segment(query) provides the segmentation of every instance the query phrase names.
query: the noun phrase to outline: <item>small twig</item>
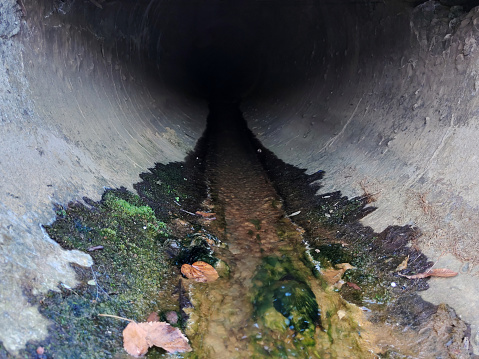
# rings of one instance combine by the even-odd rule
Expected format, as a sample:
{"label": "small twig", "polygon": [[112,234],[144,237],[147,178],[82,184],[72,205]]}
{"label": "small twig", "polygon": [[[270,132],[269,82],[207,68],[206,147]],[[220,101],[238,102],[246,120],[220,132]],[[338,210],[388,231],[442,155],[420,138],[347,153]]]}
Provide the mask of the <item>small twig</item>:
{"label": "small twig", "polygon": [[105,314],[98,314],[98,316],[109,317],[117,319],[124,320],[131,322],[135,322],[136,321],[126,318],[113,315]]}
{"label": "small twig", "polygon": [[66,289],[69,290],[78,296],[84,298],[83,296],[79,294],[69,286],[65,284],[62,282],[60,282],[60,285]]}
{"label": "small twig", "polygon": [[285,215],[286,218],[292,217],[300,214],[301,212],[301,210],[300,210],[298,211],[297,211],[288,215]]}
{"label": "small twig", "polygon": [[104,247],[101,245],[96,246],[90,247],[86,250],[90,252],[98,250],[102,250]]}
{"label": "small twig", "polygon": [[448,250],[444,250],[439,256],[432,266],[427,270],[427,272],[431,271],[433,267],[437,264],[440,259],[447,251]]}
{"label": "small twig", "polygon": [[180,208],[180,211],[187,213],[194,216],[198,216],[196,215],[198,214],[190,212]]}

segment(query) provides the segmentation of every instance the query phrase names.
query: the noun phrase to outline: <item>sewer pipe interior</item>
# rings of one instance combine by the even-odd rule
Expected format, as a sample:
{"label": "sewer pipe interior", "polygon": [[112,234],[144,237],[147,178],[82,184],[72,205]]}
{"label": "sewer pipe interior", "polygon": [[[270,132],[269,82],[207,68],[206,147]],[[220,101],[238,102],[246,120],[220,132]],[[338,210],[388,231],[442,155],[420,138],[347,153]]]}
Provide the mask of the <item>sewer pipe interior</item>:
{"label": "sewer pipe interior", "polygon": [[54,220],[53,203],[65,203],[85,196],[98,199],[104,187],[132,186],[140,174],[155,163],[182,160],[205,129],[208,98],[221,95],[226,100],[240,99],[246,120],[263,144],[286,162],[314,171],[325,170],[322,192],[340,190],[347,196],[358,196],[365,191],[376,194],[378,209],[362,221],[379,232],[391,224],[418,226],[423,234],[417,244],[434,259],[462,273],[448,282],[431,281],[431,289],[422,295],[431,302],[448,302],[471,326],[474,346],[479,340],[479,287],[474,265],[478,262],[479,195],[477,158],[479,73],[477,44],[479,25],[479,9],[474,1],[378,1],[374,0],[304,1],[271,0],[241,1],[160,1],[60,0],[24,1],[4,0],[0,5],[0,74],[1,162],[0,249],[4,263],[0,268],[1,326],[12,330],[0,333],[0,340],[8,351],[15,353],[29,340],[45,338],[48,324],[22,294],[26,287],[35,295],[56,288],[60,282],[73,287],[76,279],[69,263],[90,264],[91,257],[74,251],[64,251],[49,239],[39,225]]}

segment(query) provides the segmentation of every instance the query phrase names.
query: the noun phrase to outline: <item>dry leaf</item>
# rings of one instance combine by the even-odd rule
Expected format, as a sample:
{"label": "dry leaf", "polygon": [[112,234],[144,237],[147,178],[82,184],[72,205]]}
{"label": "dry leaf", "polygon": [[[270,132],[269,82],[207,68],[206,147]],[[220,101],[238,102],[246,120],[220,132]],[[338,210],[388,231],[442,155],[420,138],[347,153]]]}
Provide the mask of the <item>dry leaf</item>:
{"label": "dry leaf", "polygon": [[353,269],[357,268],[348,263],[340,263],[335,265],[335,268],[342,269],[344,272],[349,269]]}
{"label": "dry leaf", "polygon": [[123,332],[124,348],[129,354],[136,357],[140,357],[146,354],[149,347],[156,346],[160,347],[171,353],[178,352],[187,352],[191,350],[188,340],[179,329],[175,328],[164,322],[150,322],[142,323],[130,322]]}
{"label": "dry leaf", "polygon": [[409,279],[417,279],[424,278],[432,276],[437,277],[453,277],[457,275],[458,273],[449,269],[443,268],[438,268],[436,269],[432,269],[425,272],[414,275],[404,275],[400,274],[400,275]]}
{"label": "dry leaf", "polygon": [[348,263],[341,263],[334,266],[338,269],[329,268],[321,272],[323,278],[325,279],[328,284],[333,285],[340,281],[342,276],[346,270],[350,269],[354,269],[355,267]]}
{"label": "dry leaf", "polygon": [[216,213],[211,213],[199,211],[196,211],[195,214],[200,216],[204,218],[210,218],[215,217]]}
{"label": "dry leaf", "polygon": [[361,290],[361,289],[356,283],[350,282],[346,282],[347,285],[352,288],[356,290]]}
{"label": "dry leaf", "polygon": [[139,325],[143,327],[147,332],[148,334],[146,338],[148,342],[149,346],[157,346],[162,348],[171,353],[180,352],[188,352],[192,350],[188,343],[188,339],[184,335],[178,328],[173,327],[169,324],[165,322],[151,322],[147,323],[140,323]]}
{"label": "dry leaf", "polygon": [[137,357],[144,356],[147,352],[149,347],[148,343],[146,339],[147,333],[144,329],[135,322],[130,322],[124,330],[123,333],[124,345],[124,349],[131,355]]}
{"label": "dry leaf", "polygon": [[216,270],[212,266],[207,263],[201,261],[197,261],[191,265],[187,264],[183,264],[181,268],[181,273],[190,279],[193,279],[198,282],[211,282],[216,280],[219,276]]}
{"label": "dry leaf", "polygon": [[409,258],[409,254],[397,267],[395,270],[395,272],[398,272],[407,268]]}

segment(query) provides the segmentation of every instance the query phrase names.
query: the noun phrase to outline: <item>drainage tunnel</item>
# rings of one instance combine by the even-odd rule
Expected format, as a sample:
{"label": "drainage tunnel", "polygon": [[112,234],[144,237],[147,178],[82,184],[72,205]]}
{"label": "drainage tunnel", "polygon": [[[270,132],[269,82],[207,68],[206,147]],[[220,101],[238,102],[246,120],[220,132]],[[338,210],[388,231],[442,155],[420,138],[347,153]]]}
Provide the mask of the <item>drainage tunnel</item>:
{"label": "drainage tunnel", "polygon": [[351,199],[366,194],[373,196],[375,209],[361,219],[361,224],[380,234],[390,226],[408,226],[421,233],[410,245],[423,252],[437,268],[447,268],[460,274],[452,278],[430,278],[429,289],[419,292],[423,299],[435,305],[445,303],[468,325],[469,335],[462,344],[479,354],[479,282],[476,268],[479,261],[479,167],[477,163],[479,124],[479,8],[473,0],[412,1],[340,0],[155,1],[97,0],[4,0],[0,2],[0,150],[0,262],[0,356],[15,357],[30,343],[41,343],[49,334],[50,322],[31,299],[79,285],[74,266],[89,268],[93,263],[91,254],[74,249],[64,249],[51,239],[44,227],[59,215],[57,206],[88,198],[97,202],[106,188],[132,188],[142,174],[157,163],[181,162],[195,147],[206,128],[209,102],[238,103],[248,127],[265,148],[286,164],[305,169],[308,176],[322,171],[318,193],[340,192]]}

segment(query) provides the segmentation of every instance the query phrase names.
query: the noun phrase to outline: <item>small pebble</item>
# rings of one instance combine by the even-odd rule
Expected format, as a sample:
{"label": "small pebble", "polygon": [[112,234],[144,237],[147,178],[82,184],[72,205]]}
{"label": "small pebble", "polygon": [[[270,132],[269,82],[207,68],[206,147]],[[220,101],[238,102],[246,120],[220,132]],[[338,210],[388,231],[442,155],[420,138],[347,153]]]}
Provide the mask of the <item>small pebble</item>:
{"label": "small pebble", "polygon": [[177,324],[178,322],[178,315],[175,311],[171,311],[167,313],[166,316],[167,321],[171,324]]}
{"label": "small pebble", "polygon": [[45,352],[45,351],[43,347],[38,347],[36,350],[36,352],[35,359],[47,359],[47,355],[43,353]]}

